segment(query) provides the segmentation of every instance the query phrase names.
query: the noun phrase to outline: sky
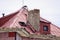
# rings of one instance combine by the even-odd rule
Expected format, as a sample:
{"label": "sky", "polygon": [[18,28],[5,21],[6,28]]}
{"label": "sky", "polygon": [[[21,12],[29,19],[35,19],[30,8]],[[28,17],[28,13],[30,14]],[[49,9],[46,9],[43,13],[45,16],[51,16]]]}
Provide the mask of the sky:
{"label": "sky", "polygon": [[[59,19],[60,15],[60,0],[4,0],[0,0],[0,17],[2,17],[2,13],[5,13],[5,15],[11,14],[12,13],[20,9],[21,9],[22,6],[27,5],[29,10],[34,9],[39,9],[40,11],[40,16],[43,18],[48,20],[52,23],[59,27],[60,27],[60,22],[59,24],[60,20],[60,17]],[[24,1],[24,3],[22,2]]]}

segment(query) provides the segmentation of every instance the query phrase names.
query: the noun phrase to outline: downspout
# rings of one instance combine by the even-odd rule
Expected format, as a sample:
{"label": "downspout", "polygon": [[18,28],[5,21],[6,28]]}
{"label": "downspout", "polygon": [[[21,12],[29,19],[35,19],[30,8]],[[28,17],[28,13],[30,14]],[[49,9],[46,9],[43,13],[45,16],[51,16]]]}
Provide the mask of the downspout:
{"label": "downspout", "polygon": [[15,33],[15,40],[16,40],[16,31]]}

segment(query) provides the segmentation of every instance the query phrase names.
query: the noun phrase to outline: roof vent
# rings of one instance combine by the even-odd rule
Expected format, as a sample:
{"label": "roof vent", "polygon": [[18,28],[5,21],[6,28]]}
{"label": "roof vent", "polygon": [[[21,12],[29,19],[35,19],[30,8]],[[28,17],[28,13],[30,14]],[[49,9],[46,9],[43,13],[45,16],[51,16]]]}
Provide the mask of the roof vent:
{"label": "roof vent", "polygon": [[2,13],[3,18],[5,15],[5,13]]}
{"label": "roof vent", "polygon": [[26,5],[21,8],[28,9]]}

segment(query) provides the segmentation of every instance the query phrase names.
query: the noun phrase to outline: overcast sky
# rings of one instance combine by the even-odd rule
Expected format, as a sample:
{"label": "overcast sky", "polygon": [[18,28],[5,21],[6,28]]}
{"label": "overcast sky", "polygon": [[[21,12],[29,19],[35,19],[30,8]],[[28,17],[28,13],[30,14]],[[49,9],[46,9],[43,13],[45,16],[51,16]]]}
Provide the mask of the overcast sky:
{"label": "overcast sky", "polygon": [[35,8],[40,9],[40,16],[48,20],[54,24],[60,27],[60,0],[24,0],[24,3],[24,4],[22,2],[23,0],[0,0],[0,18],[2,15],[2,13],[6,13],[4,14],[7,15],[14,12],[18,10],[24,5],[27,5],[28,7],[28,9],[37,9]]}

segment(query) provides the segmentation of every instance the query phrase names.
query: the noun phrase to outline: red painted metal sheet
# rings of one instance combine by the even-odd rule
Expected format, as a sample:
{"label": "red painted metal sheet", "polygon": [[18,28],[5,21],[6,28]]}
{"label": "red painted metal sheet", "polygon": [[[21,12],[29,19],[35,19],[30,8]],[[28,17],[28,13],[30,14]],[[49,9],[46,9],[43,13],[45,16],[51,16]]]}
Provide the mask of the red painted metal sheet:
{"label": "red painted metal sheet", "polygon": [[15,37],[15,35],[16,37],[15,32],[9,32],[8,35],[8,37]]}

